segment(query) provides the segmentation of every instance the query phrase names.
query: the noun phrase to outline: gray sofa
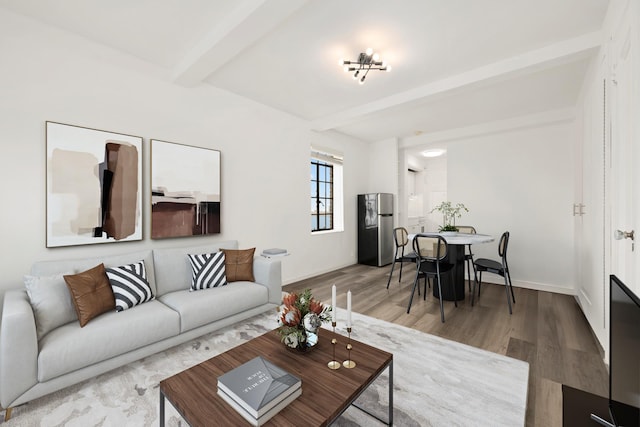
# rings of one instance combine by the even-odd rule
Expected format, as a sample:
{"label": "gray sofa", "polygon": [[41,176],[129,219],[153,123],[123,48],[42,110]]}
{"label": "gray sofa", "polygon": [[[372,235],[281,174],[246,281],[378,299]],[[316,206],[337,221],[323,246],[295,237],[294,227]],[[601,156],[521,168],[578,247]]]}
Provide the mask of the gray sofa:
{"label": "gray sofa", "polygon": [[11,408],[218,329],[276,307],[281,302],[282,286],[280,261],[261,257],[254,257],[253,268],[255,282],[232,282],[222,287],[190,292],[191,270],[186,255],[213,252],[221,249],[237,249],[237,241],[227,241],[209,245],[180,248],[155,249],[120,255],[73,260],[37,262],[32,267],[30,275],[40,277],[81,272],[103,262],[106,268],[144,260],[150,286],[156,299],[120,312],[108,312],[93,319],[82,329],[77,320],[59,326],[38,339],[36,320],[29,296],[25,289],[7,291],[5,295],[0,330],[0,405],[4,408]]}

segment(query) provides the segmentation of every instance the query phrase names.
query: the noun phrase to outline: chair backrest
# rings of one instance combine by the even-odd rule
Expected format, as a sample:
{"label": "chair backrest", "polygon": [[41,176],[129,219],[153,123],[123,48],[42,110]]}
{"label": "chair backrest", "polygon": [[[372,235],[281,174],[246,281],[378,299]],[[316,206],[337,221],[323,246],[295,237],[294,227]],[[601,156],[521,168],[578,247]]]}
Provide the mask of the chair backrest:
{"label": "chair backrest", "polygon": [[406,246],[408,243],[408,233],[405,227],[398,227],[393,229],[393,231],[395,243],[397,248]]}
{"label": "chair backrest", "polygon": [[437,234],[427,233],[416,234],[413,240],[413,250],[420,258],[432,261],[440,262],[447,256],[448,250],[448,246],[446,240],[441,236]]}
{"label": "chair backrest", "polygon": [[498,249],[498,253],[500,257],[501,257],[503,261],[503,265],[507,266],[506,265],[507,259],[507,250],[509,239],[510,233],[507,231],[503,233],[499,242]]}
{"label": "chair backrest", "polygon": [[476,229],[472,226],[455,226],[457,227],[459,232],[462,233],[472,234],[476,234]]}

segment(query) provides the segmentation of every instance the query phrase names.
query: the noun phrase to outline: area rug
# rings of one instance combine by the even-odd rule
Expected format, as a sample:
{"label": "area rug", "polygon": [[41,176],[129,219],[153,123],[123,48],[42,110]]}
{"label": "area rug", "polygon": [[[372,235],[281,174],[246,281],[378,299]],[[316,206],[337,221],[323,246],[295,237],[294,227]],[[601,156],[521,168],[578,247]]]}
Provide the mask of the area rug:
{"label": "area rug", "polygon": [[[394,357],[394,426],[515,426],[524,425],[527,397],[528,363],[482,350],[359,314],[353,313],[353,338],[393,353]],[[268,331],[275,327],[275,313],[269,312],[149,357],[15,408],[11,419],[1,426],[81,426],[158,426],[159,382],[164,379]],[[386,419],[388,404],[388,377],[386,371],[359,398],[358,404]],[[342,427],[383,425],[375,419],[352,406],[333,425]],[[168,402],[166,407],[166,424],[173,427],[188,425]],[[337,332],[346,335],[344,328],[338,328]],[[344,325],[344,321],[339,318],[337,323]]]}

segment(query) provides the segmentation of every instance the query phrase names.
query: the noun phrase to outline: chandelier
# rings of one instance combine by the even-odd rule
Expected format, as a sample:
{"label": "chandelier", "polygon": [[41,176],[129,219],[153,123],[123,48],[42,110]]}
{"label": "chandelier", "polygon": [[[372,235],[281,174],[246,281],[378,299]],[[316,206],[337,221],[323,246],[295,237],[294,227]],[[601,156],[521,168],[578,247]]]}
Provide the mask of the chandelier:
{"label": "chandelier", "polygon": [[367,48],[365,52],[360,53],[357,61],[352,61],[341,59],[339,61],[339,65],[342,66],[345,72],[351,72],[355,71],[352,78],[359,81],[359,84],[364,84],[367,75],[370,70],[390,71],[391,69],[390,65],[383,61],[379,61],[379,53],[374,53],[372,48]]}

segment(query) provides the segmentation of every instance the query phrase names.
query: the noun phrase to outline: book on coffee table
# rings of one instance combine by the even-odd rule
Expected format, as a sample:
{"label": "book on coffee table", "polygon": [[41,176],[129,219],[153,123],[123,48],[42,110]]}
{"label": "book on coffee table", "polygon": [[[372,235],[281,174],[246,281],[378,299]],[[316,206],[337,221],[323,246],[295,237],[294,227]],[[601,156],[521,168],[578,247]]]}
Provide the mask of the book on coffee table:
{"label": "book on coffee table", "polygon": [[289,402],[297,397],[300,393],[291,399],[287,399],[301,389],[301,379],[291,374],[260,356],[259,356],[218,377],[218,394],[226,400],[234,402],[255,419],[260,419],[276,407],[280,408],[271,414],[272,416],[285,406],[278,404],[284,401]]}
{"label": "book on coffee table", "polygon": [[300,386],[282,400],[278,402],[264,413],[260,417],[256,418],[236,402],[232,397],[228,396],[225,392],[218,388],[218,395],[237,411],[242,416],[254,426],[261,426],[302,394],[302,388]]}

